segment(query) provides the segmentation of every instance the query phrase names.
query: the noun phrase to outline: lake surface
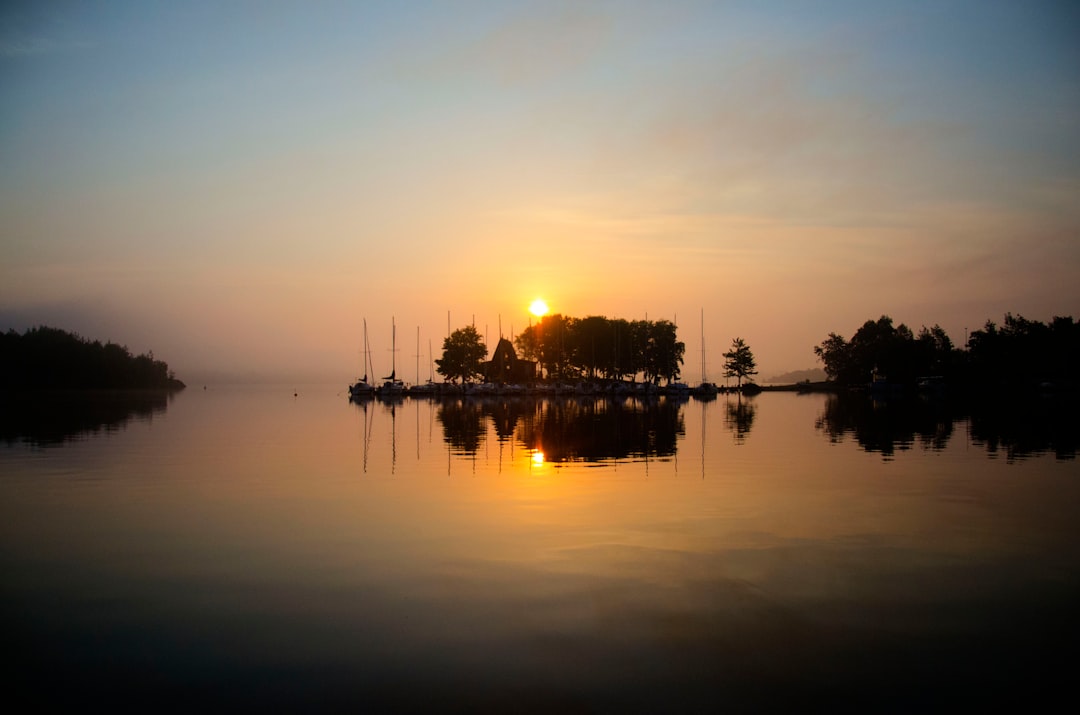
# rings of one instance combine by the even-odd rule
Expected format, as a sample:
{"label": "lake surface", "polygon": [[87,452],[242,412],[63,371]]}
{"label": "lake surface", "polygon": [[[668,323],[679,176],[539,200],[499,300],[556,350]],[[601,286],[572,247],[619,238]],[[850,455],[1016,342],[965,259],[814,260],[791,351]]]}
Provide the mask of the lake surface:
{"label": "lake surface", "polygon": [[264,387],[194,389],[123,404],[68,396],[6,404],[0,455],[0,544],[6,692],[42,706],[100,710],[126,705],[187,712],[197,709],[528,712],[919,711],[970,709],[1004,702],[1031,710],[1072,694],[1080,599],[1080,477],[1074,404],[1045,398],[982,413],[933,400],[878,402],[784,393],[704,401],[613,402],[601,399],[370,402],[355,406],[330,387]]}

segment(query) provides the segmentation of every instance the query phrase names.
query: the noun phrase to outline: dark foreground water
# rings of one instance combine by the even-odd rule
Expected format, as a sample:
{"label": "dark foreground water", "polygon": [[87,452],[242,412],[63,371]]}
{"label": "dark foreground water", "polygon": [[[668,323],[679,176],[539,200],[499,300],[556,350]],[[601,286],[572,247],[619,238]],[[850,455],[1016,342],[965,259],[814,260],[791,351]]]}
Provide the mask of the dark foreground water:
{"label": "dark foreground water", "polygon": [[1080,619],[1080,474],[1075,458],[1075,420],[1068,405],[1036,403],[988,418],[930,401],[879,403],[783,394],[707,402],[614,403],[601,400],[349,403],[332,388],[190,388],[172,399],[139,397],[125,413],[114,400],[74,420],[88,406],[73,397],[6,405],[0,456],[0,555],[5,695],[40,709],[110,711],[133,705],[153,711],[567,712],[940,711],[1003,705],[1040,710],[1073,693]]}

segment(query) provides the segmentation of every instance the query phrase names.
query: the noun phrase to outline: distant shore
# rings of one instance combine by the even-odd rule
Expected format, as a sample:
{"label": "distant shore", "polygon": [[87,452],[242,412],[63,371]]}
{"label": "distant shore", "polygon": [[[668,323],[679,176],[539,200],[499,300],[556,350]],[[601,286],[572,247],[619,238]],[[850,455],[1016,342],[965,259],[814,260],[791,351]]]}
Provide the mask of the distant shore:
{"label": "distant shore", "polygon": [[184,389],[186,384],[177,378],[164,361],[155,358],[153,351],[135,356],[124,346],[109,342],[91,341],[76,334],[41,325],[20,334],[14,331],[0,334],[0,388],[8,390],[137,390],[144,389],[174,391]]}

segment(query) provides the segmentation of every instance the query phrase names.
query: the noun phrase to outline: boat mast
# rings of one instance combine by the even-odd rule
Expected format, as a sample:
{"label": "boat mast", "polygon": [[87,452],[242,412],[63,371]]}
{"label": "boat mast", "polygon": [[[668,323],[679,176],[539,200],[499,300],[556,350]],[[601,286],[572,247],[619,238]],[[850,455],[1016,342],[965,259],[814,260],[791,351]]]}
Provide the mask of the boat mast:
{"label": "boat mast", "polygon": [[391,350],[392,356],[392,370],[390,378],[389,378],[392,384],[396,379],[396,323],[393,315],[392,318],[392,346]]}
{"label": "boat mast", "polygon": [[368,359],[369,351],[366,318],[363,319],[364,330],[364,354],[363,358],[364,362],[364,373],[363,382],[366,384],[368,380]]}
{"label": "boat mast", "polygon": [[702,383],[704,384],[706,381],[705,356],[704,330],[703,307],[701,310],[701,365]]}
{"label": "boat mast", "polygon": [[375,379],[373,360],[371,354],[370,346],[368,336],[368,332],[365,317],[364,322],[365,361],[365,382],[367,382],[366,375],[370,373],[372,376],[372,383]]}

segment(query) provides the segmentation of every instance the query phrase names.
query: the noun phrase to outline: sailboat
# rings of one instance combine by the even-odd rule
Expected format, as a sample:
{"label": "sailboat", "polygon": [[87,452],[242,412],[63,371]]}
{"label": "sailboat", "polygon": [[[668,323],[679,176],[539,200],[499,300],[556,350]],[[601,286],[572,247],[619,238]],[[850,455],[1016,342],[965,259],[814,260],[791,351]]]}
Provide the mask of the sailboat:
{"label": "sailboat", "polygon": [[[417,363],[417,371],[416,382],[409,388],[408,392],[410,396],[431,396],[436,394],[438,389],[431,375],[424,385],[420,383],[419,369],[420,347],[420,330],[418,325],[417,330],[417,351],[416,355]],[[431,359],[431,346],[429,340],[429,364]]]}
{"label": "sailboat", "polygon": [[404,382],[396,377],[396,324],[392,316],[392,371],[390,376],[384,378],[384,383],[376,389],[376,393],[379,397],[386,398],[402,397],[405,393],[405,386]]}
{"label": "sailboat", "polygon": [[349,387],[349,398],[354,401],[369,398],[375,395],[375,386],[368,382],[368,377],[370,365],[370,356],[366,320],[364,318],[364,373],[363,377]]}
{"label": "sailboat", "polygon": [[699,398],[710,398],[715,397],[718,393],[718,388],[716,384],[707,381],[706,376],[705,348],[704,339],[704,327],[703,308],[701,314],[701,383],[693,390],[693,394]]}

